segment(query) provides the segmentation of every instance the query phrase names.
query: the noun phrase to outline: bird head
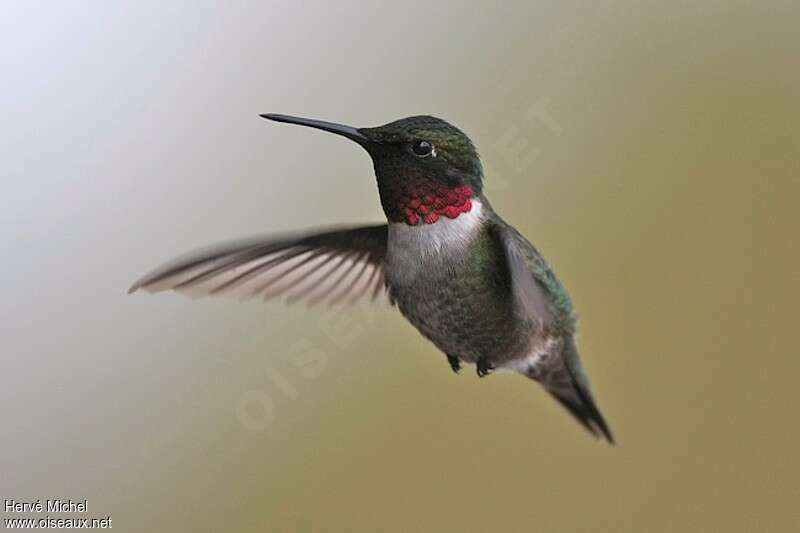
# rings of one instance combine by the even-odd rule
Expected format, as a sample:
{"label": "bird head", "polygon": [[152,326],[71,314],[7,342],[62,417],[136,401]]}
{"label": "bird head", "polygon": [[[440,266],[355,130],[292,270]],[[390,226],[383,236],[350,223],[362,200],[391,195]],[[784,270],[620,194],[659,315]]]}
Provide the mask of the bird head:
{"label": "bird head", "polygon": [[426,115],[403,118],[378,127],[358,128],[327,122],[283,115],[266,114],[261,116],[270,120],[307,126],[341,135],[356,142],[366,149],[373,161],[382,205],[388,220],[409,225],[432,224],[444,218],[453,219],[472,210],[472,200],[481,194],[483,173],[478,153],[470,140],[461,130],[441,119]]}

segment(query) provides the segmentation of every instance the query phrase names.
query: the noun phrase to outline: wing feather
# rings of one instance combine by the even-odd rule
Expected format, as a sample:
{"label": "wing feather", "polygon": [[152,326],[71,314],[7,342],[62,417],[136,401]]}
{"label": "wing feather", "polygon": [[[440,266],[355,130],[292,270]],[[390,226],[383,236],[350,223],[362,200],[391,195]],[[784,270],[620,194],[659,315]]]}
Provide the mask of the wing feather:
{"label": "wing feather", "polygon": [[526,243],[532,250],[532,246],[525,241],[521,241],[522,237],[507,225],[499,225],[494,228],[496,236],[504,252],[511,283],[513,296],[520,315],[537,321],[541,324],[552,324],[554,317],[551,299],[547,291],[530,267],[528,260],[531,251],[525,249]]}
{"label": "wing feather", "polygon": [[322,303],[334,304],[343,303],[352,304],[364,299],[376,300],[386,289],[383,273],[388,228],[384,225],[340,229],[293,236],[256,238],[222,244],[185,255],[147,274],[132,286],[128,292],[134,292],[140,289],[150,292],[172,290],[194,297],[222,295],[244,298],[283,298],[288,303],[304,300],[310,305]]}

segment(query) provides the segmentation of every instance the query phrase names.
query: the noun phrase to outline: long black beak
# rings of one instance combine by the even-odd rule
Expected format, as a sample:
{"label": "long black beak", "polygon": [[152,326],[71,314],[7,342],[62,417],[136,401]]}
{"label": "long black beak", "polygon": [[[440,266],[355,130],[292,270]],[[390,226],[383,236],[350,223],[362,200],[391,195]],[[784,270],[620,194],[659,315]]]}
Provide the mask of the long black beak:
{"label": "long black beak", "polygon": [[263,118],[279,122],[301,125],[334,133],[345,137],[356,142],[365,147],[370,143],[370,140],[355,128],[339,124],[323,121],[285,115],[268,113],[259,115]]}

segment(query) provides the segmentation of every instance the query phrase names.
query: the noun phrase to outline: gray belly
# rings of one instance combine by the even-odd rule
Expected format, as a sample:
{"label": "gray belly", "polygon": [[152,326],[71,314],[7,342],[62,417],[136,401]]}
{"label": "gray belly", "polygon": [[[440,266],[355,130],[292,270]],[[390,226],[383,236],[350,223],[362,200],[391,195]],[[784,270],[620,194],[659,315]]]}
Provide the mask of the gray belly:
{"label": "gray belly", "polygon": [[387,264],[387,278],[391,294],[402,314],[427,338],[446,354],[455,356],[466,362],[475,362],[480,357],[485,357],[497,365],[526,353],[531,340],[532,324],[517,317],[514,312],[508,282],[501,271],[502,266],[492,262],[476,263],[462,261],[442,262],[441,258],[429,258],[417,264],[418,270],[410,276],[407,268],[402,271]]}
{"label": "gray belly", "polygon": [[411,227],[404,224],[389,224],[385,274],[390,293],[404,316],[426,337],[445,353],[467,362],[474,362],[484,356],[497,366],[527,354],[533,335],[533,323],[518,317],[514,311],[509,276],[504,260],[504,253],[488,232],[483,231],[486,221],[480,201],[476,199],[470,212],[451,220],[443,218],[434,224]]}

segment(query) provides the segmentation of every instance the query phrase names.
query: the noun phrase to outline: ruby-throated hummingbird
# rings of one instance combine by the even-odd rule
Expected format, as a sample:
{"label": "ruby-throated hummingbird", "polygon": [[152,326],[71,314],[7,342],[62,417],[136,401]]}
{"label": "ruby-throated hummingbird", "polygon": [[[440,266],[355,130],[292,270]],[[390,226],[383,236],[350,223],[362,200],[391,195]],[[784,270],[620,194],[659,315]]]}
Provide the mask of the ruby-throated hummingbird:
{"label": "ruby-throated hummingbird", "polygon": [[445,353],[452,369],[458,373],[462,362],[474,363],[481,378],[495,369],[514,371],[540,383],[593,434],[613,443],[613,437],[590,392],[588,381],[581,365],[575,343],[576,318],[570,298],[544,258],[533,245],[496,214],[483,193],[483,170],[477,151],[467,135],[446,121],[430,116],[414,116],[371,128],[355,128],[327,122],[267,113],[262,118],[311,127],[341,135],[361,145],[372,158],[382,207],[389,223],[319,231],[296,235],[262,237],[222,244],[184,256],[144,276],[130,288],[153,292],[170,289],[195,295],[233,294],[242,297],[284,297],[286,301],[345,303],[383,298],[395,306],[426,337]]}

